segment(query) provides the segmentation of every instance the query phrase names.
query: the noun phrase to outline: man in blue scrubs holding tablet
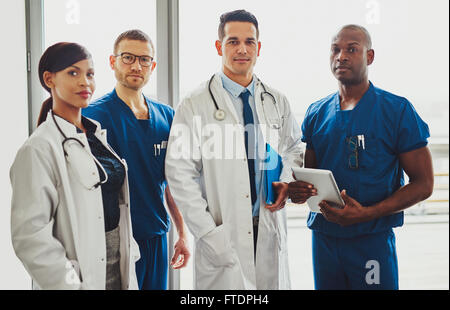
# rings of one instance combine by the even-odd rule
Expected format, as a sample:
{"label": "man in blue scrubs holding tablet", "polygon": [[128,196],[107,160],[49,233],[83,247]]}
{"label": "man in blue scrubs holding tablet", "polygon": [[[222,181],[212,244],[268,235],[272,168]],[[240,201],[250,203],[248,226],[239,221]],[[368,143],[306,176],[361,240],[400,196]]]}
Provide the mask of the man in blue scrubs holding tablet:
{"label": "man in blue scrubs holding tablet", "polygon": [[141,259],[135,264],[139,288],[145,290],[156,289],[163,290],[167,289],[169,259],[167,245],[167,233],[170,227],[170,220],[164,204],[166,200],[169,211],[175,223],[179,237],[174,247],[175,249],[171,264],[176,269],[186,266],[190,255],[187,244],[187,238],[183,218],[174,201],[167,186],[164,168],[167,143],[174,113],[171,107],[150,99],[143,95],[142,89],[148,81],[156,65],[154,58],[155,51],[151,39],[140,30],[130,30],[119,35],[114,45],[114,55],[110,55],[110,66],[114,70],[117,83],[114,90],[94,102],[81,113],[98,121],[107,131],[107,141],[117,153],[126,160],[128,166],[131,216],[134,237],[140,248]]}
{"label": "man in blue scrubs holding tablet", "polygon": [[[306,144],[305,167],[332,170],[345,204],[343,209],[332,208],[326,201],[320,203],[321,213],[310,212],[307,225],[312,231],[312,242],[315,289],[398,289],[398,268],[393,227],[403,226],[403,210],[429,197],[432,193],[434,180],[431,157],[427,144],[429,129],[408,100],[375,87],[368,79],[368,66],[372,64],[374,57],[370,36],[366,29],[357,25],[347,25],[342,28],[332,40],[330,60],[331,69],[339,84],[339,91],[311,105],[306,114],[302,127],[303,135],[302,139]],[[302,203],[317,192],[314,186],[298,180],[289,184],[289,196],[294,203]],[[404,185],[403,171],[409,176],[409,183]]]}

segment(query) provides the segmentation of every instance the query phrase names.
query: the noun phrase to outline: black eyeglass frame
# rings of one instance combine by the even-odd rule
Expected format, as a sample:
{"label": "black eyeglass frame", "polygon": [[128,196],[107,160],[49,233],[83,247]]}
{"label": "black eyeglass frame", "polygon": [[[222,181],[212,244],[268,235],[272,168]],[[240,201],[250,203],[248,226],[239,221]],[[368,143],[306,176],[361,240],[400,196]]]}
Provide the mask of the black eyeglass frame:
{"label": "black eyeglass frame", "polygon": [[[123,63],[127,65],[130,65],[135,63],[137,58],[139,59],[139,62],[141,66],[146,67],[150,67],[154,60],[153,57],[146,55],[139,56],[128,52],[124,52],[120,53],[122,54],[114,55],[114,57],[120,57]],[[128,55],[133,57],[133,60],[130,62],[129,63],[124,61],[124,55]],[[144,58],[148,58],[146,57],[150,58],[150,62],[148,65],[141,60]]]}

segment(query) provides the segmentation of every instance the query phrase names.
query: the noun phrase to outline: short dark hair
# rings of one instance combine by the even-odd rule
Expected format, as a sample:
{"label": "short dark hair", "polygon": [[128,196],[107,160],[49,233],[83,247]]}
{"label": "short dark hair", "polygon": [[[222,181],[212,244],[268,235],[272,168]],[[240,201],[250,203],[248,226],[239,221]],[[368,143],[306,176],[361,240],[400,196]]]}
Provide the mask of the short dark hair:
{"label": "short dark hair", "polygon": [[220,41],[221,39],[222,41],[225,36],[225,32],[224,30],[226,23],[236,21],[245,22],[249,22],[253,24],[255,26],[257,34],[257,38],[259,38],[259,33],[258,22],[255,16],[251,13],[242,9],[241,10],[237,10],[229,12],[223,13],[220,17],[220,23],[218,29],[218,34]]}
{"label": "short dark hair", "polygon": [[138,29],[133,29],[124,32],[119,35],[116,40],[114,44],[114,54],[118,53],[117,52],[118,46],[121,41],[126,40],[135,40],[144,42],[148,42],[150,45],[153,53],[155,53],[154,46],[152,41],[148,35],[144,32]]}
{"label": "short dark hair", "polygon": [[[349,24],[340,28],[339,32],[338,30],[338,35],[341,31],[349,29],[359,31],[364,35],[366,42],[366,46],[368,50],[372,49],[372,42],[370,34],[366,28],[362,26],[355,24]],[[336,39],[337,35],[333,37],[333,40]]]}

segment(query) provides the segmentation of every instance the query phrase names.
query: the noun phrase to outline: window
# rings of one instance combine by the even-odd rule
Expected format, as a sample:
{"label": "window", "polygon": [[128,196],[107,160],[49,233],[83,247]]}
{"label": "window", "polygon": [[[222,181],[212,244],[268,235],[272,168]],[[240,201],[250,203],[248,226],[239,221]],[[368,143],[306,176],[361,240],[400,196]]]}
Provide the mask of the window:
{"label": "window", "polygon": [[[446,214],[428,218],[425,224],[412,220],[398,231],[398,248],[401,288],[448,288],[448,180],[449,116],[448,1],[432,0],[427,2],[420,0],[301,0],[234,0],[222,1],[200,0],[179,0],[179,63],[180,99],[221,69],[221,59],[217,54],[214,44],[220,15],[224,12],[242,8],[255,14],[260,24],[261,53],[255,71],[262,81],[279,90],[287,96],[298,122],[302,121],[307,107],[313,102],[337,90],[337,84],[329,69],[329,50],[332,35],[344,24],[356,23],[365,26],[371,34],[375,51],[375,62],[370,68],[370,79],[377,86],[409,99],[430,127],[431,132],[430,147],[432,151],[438,191],[431,209],[439,213],[444,207]],[[157,8],[164,0],[41,0],[44,8],[44,48],[61,41],[72,41],[84,45],[92,53],[96,72],[97,88],[94,99],[112,90],[116,82],[108,60],[113,51],[113,44],[117,36],[125,30],[138,28],[149,34],[156,46],[157,23]],[[13,157],[27,135],[25,92],[18,89],[26,87],[25,58],[20,56],[25,54],[24,24],[25,15],[19,15],[25,8],[17,1],[5,0],[7,9],[2,15],[5,27],[14,29],[9,40],[18,54],[13,57],[15,68],[6,63],[17,83],[12,86],[13,92],[6,92],[6,101],[24,103],[7,112],[12,116],[4,125],[5,130],[15,126],[20,126],[7,142],[10,160],[1,168],[5,177]],[[289,253],[292,287],[296,289],[312,289],[311,235],[305,224],[307,209],[303,206],[288,206]],[[29,283],[29,279],[11,250],[5,261],[15,261],[17,266],[12,266],[14,282],[1,285],[22,288]],[[156,69],[144,90],[147,96],[157,98],[157,73],[161,78],[167,74],[167,66],[161,66],[163,71]],[[181,289],[193,289],[193,255],[187,268],[181,271]],[[33,102],[41,103],[48,94],[42,89],[42,98],[33,98]],[[3,178],[3,188],[9,188],[9,179]],[[414,207],[410,214],[423,212],[421,208]],[[190,249],[194,251],[194,239],[190,236]],[[420,225],[407,225],[415,221]],[[7,189],[5,198],[10,196]],[[168,55],[160,55],[160,60]],[[9,219],[9,212],[4,217]]]}
{"label": "window", "polygon": [[[98,0],[94,1],[84,0],[44,0],[44,26],[45,48],[55,43],[63,41],[73,41],[86,47],[93,56],[95,71],[95,77],[97,86],[94,98],[100,97],[112,90],[116,84],[114,74],[109,65],[109,56],[113,54],[113,45],[118,35],[126,30],[135,29],[140,29],[149,35],[156,46],[156,0],[149,1],[133,0],[122,1],[118,0]],[[144,93],[150,97],[156,98],[156,78],[157,70],[155,70],[149,82],[144,89]]]}
{"label": "window", "polygon": [[[449,5],[447,1],[396,0],[307,0],[303,1],[281,0],[277,1],[241,0],[216,1],[204,0],[180,0],[180,43],[180,99],[185,96],[221,69],[221,57],[217,55],[215,44],[220,14],[237,9],[245,9],[253,13],[258,19],[262,48],[254,71],[261,80],[286,94],[298,122],[302,122],[306,110],[311,103],[337,91],[337,83],[329,69],[329,55],[331,39],[341,26],[348,24],[361,24],[371,33],[376,60],[370,67],[369,76],[374,85],[409,99],[430,127],[431,134],[430,145],[439,145],[439,154],[433,153],[435,170],[443,172],[444,198],[448,215],[448,170],[449,104],[448,13]],[[288,212],[290,267],[293,288],[312,289],[312,269],[310,232],[305,227],[306,208],[290,206]],[[192,287],[188,281],[187,270],[183,270],[181,288],[188,289]],[[448,262],[448,247],[446,251],[440,252]],[[418,288],[421,284],[417,280],[409,286]],[[448,244],[444,239],[436,239],[439,244]],[[398,238],[409,238],[404,231]],[[443,229],[448,231],[448,217]],[[301,256],[293,257],[295,250]],[[202,18],[192,18],[200,14]]]}
{"label": "window", "polygon": [[2,275],[0,283],[0,290],[11,290],[29,288],[31,283],[26,271],[14,251],[11,241],[11,188],[9,171],[17,152],[28,136],[28,116],[26,60],[24,56],[26,52],[25,1],[8,0],[2,2],[2,6],[8,9],[0,10],[0,24],[3,40],[8,44],[0,52],[0,56],[3,61],[2,68],[8,74],[3,74],[0,78],[4,116],[0,125],[0,129],[2,141],[2,160],[0,164],[0,180],[1,194],[0,203],[2,207],[0,213],[0,235],[1,257],[0,274]]}
{"label": "window", "polygon": [[[332,35],[343,25],[353,23],[364,25],[371,34],[375,53],[375,62],[370,68],[369,77],[375,85],[409,99],[430,127],[433,137],[448,138],[448,86],[449,82],[448,35],[448,1],[433,1],[429,2],[405,0],[394,1],[382,0],[341,0],[299,1],[281,0],[276,2],[252,0],[243,1],[231,0],[224,2],[201,0],[180,0],[180,94],[181,98],[220,69],[220,59],[215,49],[214,43],[217,38],[217,29],[220,15],[224,12],[242,8],[251,11],[258,19],[262,46],[255,72],[263,81],[284,93],[289,100],[299,122],[301,122],[308,106],[315,101],[337,91],[337,84],[329,68],[329,50]],[[202,19],[192,19],[198,12],[202,12]]]}

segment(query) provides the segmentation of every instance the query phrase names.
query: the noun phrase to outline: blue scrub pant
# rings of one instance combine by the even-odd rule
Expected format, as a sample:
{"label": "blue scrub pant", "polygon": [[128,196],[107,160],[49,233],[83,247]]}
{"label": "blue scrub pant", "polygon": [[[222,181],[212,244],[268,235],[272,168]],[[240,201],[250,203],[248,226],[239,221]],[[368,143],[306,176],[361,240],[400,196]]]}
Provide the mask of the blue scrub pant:
{"label": "blue scrub pant", "polygon": [[139,288],[141,290],[167,290],[168,272],[168,257],[167,234],[162,234],[148,240],[136,240],[139,246],[141,258],[136,263],[136,272]]}
{"label": "blue scrub pant", "polygon": [[312,232],[312,242],[313,262],[315,289],[320,290],[398,290],[398,268],[394,232],[391,230],[384,232],[364,235],[351,238],[337,238],[315,231]]}

